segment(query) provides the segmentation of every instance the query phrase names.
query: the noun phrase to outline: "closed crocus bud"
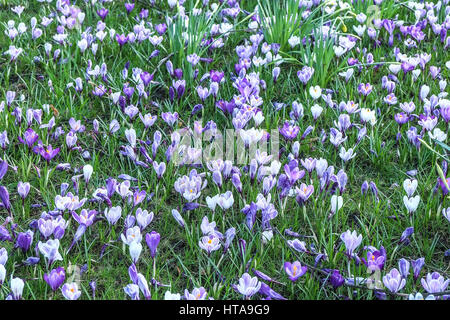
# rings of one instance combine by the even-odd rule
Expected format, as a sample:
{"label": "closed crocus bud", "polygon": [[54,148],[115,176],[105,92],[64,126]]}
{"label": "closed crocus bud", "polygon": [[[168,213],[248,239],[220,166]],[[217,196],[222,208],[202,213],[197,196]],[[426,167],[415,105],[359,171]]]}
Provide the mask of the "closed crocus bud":
{"label": "closed crocus bud", "polygon": [[425,263],[425,259],[423,258],[419,258],[415,260],[410,261],[413,269],[414,282],[415,280],[416,282],[420,275],[420,273]]}
{"label": "closed crocus bud", "polygon": [[9,193],[5,186],[0,186],[0,199],[3,204],[3,205],[10,215],[11,215],[11,207],[9,197]]}
{"label": "closed crocus bud", "polygon": [[99,131],[99,121],[96,119],[94,119],[93,122],[93,129],[95,133],[98,133]]}
{"label": "closed crocus bud", "polygon": [[86,183],[87,184],[88,184],[93,172],[93,168],[92,166],[88,164],[83,167],[83,173],[84,179]]}
{"label": "closed crocus bud", "polygon": [[242,193],[242,184],[240,178],[240,176],[236,173],[232,175],[232,183],[239,193]]}
{"label": "closed crocus bud", "polygon": [[146,240],[146,242],[150,250],[152,259],[153,258],[155,258],[157,252],[157,248],[160,241],[160,234],[154,231],[150,232],[152,233],[147,233],[145,238]]}
{"label": "closed crocus bud", "polygon": [[18,193],[22,199],[25,199],[27,196],[30,190],[30,183],[26,182],[24,183],[20,181],[18,184]]}
{"label": "closed crocus bud", "polygon": [[3,284],[6,277],[6,270],[4,266],[5,265],[0,264],[0,287]]}
{"label": "closed crocus bud", "polygon": [[174,209],[172,211],[172,215],[174,218],[183,229],[185,227],[185,223],[184,220],[178,210]]}
{"label": "closed crocus bud", "polygon": [[367,181],[364,181],[361,187],[361,191],[362,195],[365,195],[369,187],[369,185]]}
{"label": "closed crocus bud", "polygon": [[18,234],[16,244],[15,246],[18,248],[22,249],[22,250],[24,253],[29,250],[29,249],[31,246],[33,238],[34,232],[30,230],[26,231],[28,232],[22,232]]}
{"label": "closed crocus bud", "polygon": [[222,184],[222,177],[221,172],[216,170],[215,172],[214,170],[212,177],[215,184],[220,188],[221,188]]}
{"label": "closed crocus bud", "polygon": [[18,278],[13,278],[10,282],[12,297],[15,300],[20,300],[22,297],[23,290],[24,286],[24,282],[22,279]]}
{"label": "closed crocus bud", "polygon": [[403,278],[407,278],[409,274],[410,265],[409,261],[403,258],[401,260],[400,258],[398,265],[399,265],[399,269],[400,273]]}
{"label": "closed crocus bud", "polygon": [[139,258],[142,251],[142,244],[138,242],[134,241],[132,241],[129,247],[130,255],[134,264],[136,264]]}
{"label": "closed crocus bud", "polygon": [[280,67],[275,67],[272,72],[273,80],[275,84],[280,74]]}

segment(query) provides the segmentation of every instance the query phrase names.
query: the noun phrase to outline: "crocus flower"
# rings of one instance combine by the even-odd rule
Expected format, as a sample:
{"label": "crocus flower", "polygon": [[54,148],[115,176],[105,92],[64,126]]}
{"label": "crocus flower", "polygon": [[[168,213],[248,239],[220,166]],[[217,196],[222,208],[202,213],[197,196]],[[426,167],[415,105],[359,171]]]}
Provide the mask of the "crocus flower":
{"label": "crocus flower", "polygon": [[119,206],[115,206],[117,207],[106,208],[104,212],[105,216],[107,220],[111,225],[115,225],[120,218],[122,214],[122,208]]}
{"label": "crocus flower", "polygon": [[24,184],[21,180],[18,184],[18,192],[21,198],[24,199],[26,198],[30,190],[30,183],[26,182]]}
{"label": "crocus flower", "polygon": [[129,247],[130,255],[134,264],[136,264],[139,258],[142,251],[142,244],[138,242],[134,241],[130,243]]}
{"label": "crocus flower", "polygon": [[34,232],[30,230],[25,231],[27,232],[22,232],[17,235],[17,239],[16,242],[15,247],[20,248],[24,253],[29,250],[29,249],[31,246],[33,240]]}
{"label": "crocus flower", "polygon": [[420,197],[421,196],[417,195],[414,197],[409,198],[406,196],[404,196],[403,199],[404,204],[410,214],[415,212],[417,209],[420,201]]}
{"label": "crocus flower", "polygon": [[61,148],[52,149],[54,148],[50,145],[46,146],[48,147],[42,147],[38,148],[38,152],[47,162],[48,163],[59,153],[60,149]]}
{"label": "crocus flower", "polygon": [[260,290],[261,284],[257,277],[251,277],[248,273],[244,273],[240,279],[239,280],[239,284],[235,286],[239,293],[241,293],[246,299],[251,297],[252,296]]}
{"label": "crocus flower", "polygon": [[6,270],[3,264],[0,264],[0,288],[4,282],[4,281],[6,277]]}
{"label": "crocus flower", "polygon": [[401,274],[403,278],[407,278],[409,274],[410,265],[409,261],[403,258],[401,259],[400,259],[398,263],[399,267],[400,274]]}
{"label": "crocus flower", "polygon": [[155,257],[157,252],[157,248],[160,241],[160,234],[154,231],[150,232],[152,233],[147,233],[145,237],[146,242],[150,250],[151,256],[154,260]]}
{"label": "crocus flower", "polygon": [[433,272],[432,274],[428,273],[426,277],[426,278],[421,279],[421,283],[425,290],[429,293],[435,293],[444,292],[448,286],[450,282],[450,279],[444,280],[446,279],[437,272]]}
{"label": "crocus flower", "polygon": [[344,243],[345,244],[348,256],[352,256],[355,249],[361,244],[362,240],[362,235],[360,234],[358,235],[356,231],[350,232],[350,230],[345,231],[347,232],[342,233],[340,237],[341,239]]}
{"label": "crocus flower", "polygon": [[92,175],[93,171],[93,167],[91,165],[87,164],[88,165],[83,166],[83,173],[84,179],[86,184],[88,184]]}
{"label": "crocus flower", "polygon": [[283,126],[284,127],[279,128],[279,131],[283,136],[286,140],[292,140],[296,138],[299,132],[299,127],[294,125],[292,125],[287,121],[286,121]]}
{"label": "crocus flower", "polygon": [[202,237],[199,243],[200,248],[206,251],[207,251],[208,255],[209,255],[214,251],[220,249],[221,245],[220,240],[217,236],[216,234],[213,234]]}
{"label": "crocus flower", "polygon": [[369,247],[369,249],[367,253],[367,259],[366,261],[363,257],[362,259],[363,263],[367,266],[369,270],[374,271],[383,269],[386,259],[386,252],[383,246],[381,246],[379,251],[373,247]]}
{"label": "crocus flower", "polygon": [[18,300],[22,299],[23,290],[24,286],[24,282],[22,279],[18,278],[12,278],[10,282],[12,298],[14,300]]}
{"label": "crocus flower", "polygon": [[67,283],[62,286],[61,290],[64,297],[68,300],[76,300],[80,297],[81,293],[81,292],[78,288],[78,287],[77,283],[73,282],[74,283]]}
{"label": "crocus flower", "polygon": [[426,296],[426,298],[424,298],[422,294],[418,292],[414,295],[415,294],[411,294],[408,296],[408,300],[434,300],[436,299],[434,295],[431,294]]}
{"label": "crocus flower", "polygon": [[109,10],[105,8],[102,8],[98,10],[97,11],[98,16],[103,20],[101,21],[104,21],[109,12]]}
{"label": "crocus flower", "polygon": [[5,265],[8,259],[8,253],[6,249],[7,248],[1,248],[0,251],[0,265]]}
{"label": "crocus flower", "polygon": [[44,280],[46,281],[53,291],[55,291],[61,286],[65,279],[65,271],[63,267],[58,267],[58,268],[51,270],[49,274],[45,273],[44,276]]}
{"label": "crocus flower", "polygon": [[406,281],[401,275],[399,271],[395,268],[383,277],[383,282],[386,287],[392,292],[395,293],[399,291],[406,285]]}
{"label": "crocus flower", "polygon": [[425,263],[425,259],[423,258],[419,258],[415,260],[410,261],[413,269],[413,272],[414,282],[415,280],[416,282],[420,275],[420,273]]}
{"label": "crocus flower", "polygon": [[171,293],[170,291],[166,291],[164,296],[164,300],[181,300],[181,295],[178,293]]}
{"label": "crocus flower", "polygon": [[4,186],[0,186],[0,199],[4,207],[9,213],[11,216],[11,207],[8,190]]}
{"label": "crocus flower", "polygon": [[140,300],[139,293],[140,295],[140,290],[138,285],[136,284],[128,284],[124,289],[125,293],[133,300]]}
{"label": "crocus flower", "polygon": [[408,197],[411,197],[414,193],[418,185],[418,181],[415,179],[405,179],[403,183],[403,186],[406,193],[407,193]]}
{"label": "crocus flower", "polygon": [[59,246],[60,244],[59,239],[56,239],[52,240],[48,240],[46,243],[39,241],[38,246],[39,250],[44,256],[47,259],[49,267],[55,261],[62,261],[63,259],[61,255],[58,250],[59,250]]}
{"label": "crocus flower", "polygon": [[284,269],[290,280],[294,282],[300,277],[304,275],[305,274],[307,270],[307,266],[302,266],[300,262],[296,261],[292,263],[288,262],[285,262],[284,267]]}
{"label": "crocus flower", "polygon": [[184,293],[184,298],[187,300],[206,300],[207,295],[208,295],[204,287],[200,287],[198,288],[194,288],[191,293],[186,289]]}

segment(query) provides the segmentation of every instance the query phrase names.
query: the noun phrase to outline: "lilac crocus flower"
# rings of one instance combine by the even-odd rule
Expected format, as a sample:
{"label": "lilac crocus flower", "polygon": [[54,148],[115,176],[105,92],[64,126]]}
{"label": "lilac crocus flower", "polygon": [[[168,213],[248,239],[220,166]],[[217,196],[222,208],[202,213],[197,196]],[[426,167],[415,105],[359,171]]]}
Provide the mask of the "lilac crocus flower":
{"label": "lilac crocus flower", "polygon": [[187,300],[206,300],[207,295],[208,295],[204,287],[200,287],[198,288],[194,288],[191,293],[186,289],[184,294],[184,298]]}
{"label": "lilac crocus flower", "polygon": [[74,210],[72,213],[73,218],[81,225],[85,225],[86,227],[91,226],[94,221],[95,216],[96,218],[97,212],[96,210],[92,210],[82,209],[79,215]]}
{"label": "lilac crocus flower", "polygon": [[120,218],[122,214],[122,209],[120,206],[116,206],[116,207],[107,208],[105,209],[104,214],[107,220],[111,225],[115,225]]}
{"label": "lilac crocus flower", "polygon": [[133,206],[135,207],[145,200],[147,195],[146,191],[144,190],[141,191],[137,190],[136,190],[133,196]]}
{"label": "lilac crocus flower", "polygon": [[307,270],[307,266],[302,266],[300,262],[298,261],[292,262],[294,263],[286,262],[284,264],[284,269],[290,280],[294,282],[300,277],[304,275],[305,274]]}
{"label": "lilac crocus flower", "polygon": [[77,283],[73,282],[74,283],[67,283],[62,286],[61,290],[64,297],[68,300],[76,300],[80,297],[81,293],[81,292],[78,288],[78,287]]}
{"label": "lilac crocus flower", "polygon": [[437,272],[433,272],[432,274],[428,273],[426,277],[426,278],[421,279],[421,283],[425,290],[429,293],[435,293],[444,292],[448,286],[450,282],[450,279],[444,280],[446,279]]}
{"label": "lilac crocus flower", "polygon": [[362,235],[360,234],[358,235],[356,231],[350,232],[350,230],[345,231],[347,232],[342,233],[340,237],[341,239],[344,243],[345,244],[348,256],[350,257],[352,256],[355,249],[361,244],[362,240]]}
{"label": "lilac crocus flower", "polygon": [[283,126],[284,127],[279,128],[279,131],[283,136],[286,140],[292,140],[296,138],[299,132],[299,127],[295,125],[291,125],[288,121],[286,121]]}
{"label": "lilac crocus flower", "polygon": [[406,285],[406,281],[401,275],[399,271],[395,268],[383,277],[383,282],[386,287],[392,292],[395,293],[399,291]]}
{"label": "lilac crocus flower", "polygon": [[173,113],[167,112],[161,114],[161,118],[168,124],[172,127],[177,120],[178,118],[178,113],[176,112]]}
{"label": "lilac crocus flower", "polygon": [[51,264],[55,261],[62,261],[63,259],[61,255],[58,250],[59,250],[59,239],[54,239],[56,240],[48,240],[46,243],[39,241],[38,246],[39,251],[40,251],[48,261],[48,265],[51,266]]}
{"label": "lilac crocus flower", "polygon": [[245,298],[249,298],[255,294],[259,291],[261,287],[261,283],[258,279],[257,277],[251,277],[248,273],[244,273],[240,279],[239,280],[239,284],[235,286],[239,293],[241,293]]}
{"label": "lilac crocus flower", "polygon": [[24,132],[23,137],[23,138],[19,136],[18,138],[19,142],[26,145],[31,149],[39,137],[38,135],[33,129],[29,128]]}
{"label": "lilac crocus flower", "polygon": [[314,69],[310,67],[306,66],[301,69],[301,70],[297,72],[297,75],[300,81],[305,85],[306,85],[311,78],[314,73]]}
{"label": "lilac crocus flower", "polygon": [[65,271],[63,267],[59,267],[57,268],[52,270],[47,274],[46,272],[44,275],[44,279],[51,288],[54,292],[55,291],[61,286],[65,279]]}
{"label": "lilac crocus flower", "polygon": [[221,245],[220,240],[217,236],[216,234],[211,234],[201,238],[199,242],[199,247],[204,250],[210,255],[213,251],[220,249]]}
{"label": "lilac crocus flower", "polygon": [[145,237],[146,242],[150,250],[151,256],[154,259],[156,255],[158,246],[160,241],[160,234],[154,231],[150,232],[152,233],[147,233]]}
{"label": "lilac crocus flower", "polygon": [[409,273],[410,265],[409,261],[403,258],[401,258],[398,263],[399,267],[400,275],[401,273],[402,277],[406,279],[408,277]]}

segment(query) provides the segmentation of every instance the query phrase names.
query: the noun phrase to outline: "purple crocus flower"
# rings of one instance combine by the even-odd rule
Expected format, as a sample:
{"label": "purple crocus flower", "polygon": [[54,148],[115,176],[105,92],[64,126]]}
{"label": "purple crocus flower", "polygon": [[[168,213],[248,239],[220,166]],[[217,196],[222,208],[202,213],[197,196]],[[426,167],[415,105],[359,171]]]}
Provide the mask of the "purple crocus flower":
{"label": "purple crocus flower", "polygon": [[146,195],[147,195],[145,190],[139,191],[138,190],[134,192],[133,199],[133,205],[134,207],[138,205],[146,199]]}
{"label": "purple crocus flower", "polygon": [[44,276],[44,280],[46,281],[53,291],[56,291],[62,284],[65,280],[65,271],[63,267],[58,267],[58,268],[51,270],[49,274],[45,273]]}
{"label": "purple crocus flower", "polygon": [[403,258],[401,258],[398,263],[399,267],[400,275],[401,273],[402,277],[406,279],[408,277],[409,273],[410,265],[409,261]]}
{"label": "purple crocus flower", "polygon": [[302,266],[300,262],[298,261],[292,262],[294,263],[286,262],[284,264],[284,269],[290,280],[294,282],[300,277],[304,275],[307,271],[307,266]]}
{"label": "purple crocus flower", "polygon": [[18,138],[19,142],[28,146],[28,148],[32,148],[34,144],[37,140],[39,137],[38,135],[33,129],[29,128],[24,132],[23,138],[19,136]]}
{"label": "purple crocus flower", "polygon": [[161,114],[161,118],[168,124],[171,126],[175,125],[174,124],[178,119],[178,113],[176,112],[173,113],[167,112]]}
{"label": "purple crocus flower", "polygon": [[126,3],[124,4],[126,9],[126,10],[128,14],[131,13],[132,10],[134,9],[135,5],[134,3]]}
{"label": "purple crocus flower", "polygon": [[8,169],[8,164],[6,160],[4,161],[0,161],[0,180],[4,177]]}
{"label": "purple crocus flower", "polygon": [[47,162],[48,163],[59,153],[60,149],[61,148],[52,149],[54,148],[50,145],[46,146],[48,147],[38,147],[38,152]]}
{"label": "purple crocus flower", "polygon": [[299,127],[295,125],[291,125],[288,121],[286,121],[283,126],[284,127],[279,128],[279,131],[283,136],[286,140],[292,140],[296,138],[299,132]]}
{"label": "purple crocus flower", "polygon": [[0,186],[0,199],[4,207],[8,212],[11,216],[11,207],[8,190],[4,186]]}
{"label": "purple crocus flower", "polygon": [[420,273],[422,269],[425,264],[425,258],[422,257],[415,260],[412,260],[411,263],[413,269],[413,273],[414,281],[416,282],[420,275]]}
{"label": "purple crocus flower", "polygon": [[367,253],[367,259],[366,261],[363,257],[362,259],[363,263],[367,266],[369,270],[374,271],[383,269],[386,259],[386,252],[383,246],[381,246],[379,250],[373,247],[369,247],[369,249]]}
{"label": "purple crocus flower", "polygon": [[98,16],[103,20],[101,21],[104,21],[109,12],[109,10],[105,8],[102,8],[98,10],[97,11]]}
{"label": "purple crocus flower", "polygon": [[154,231],[150,232],[152,233],[147,233],[145,237],[146,242],[149,248],[151,253],[151,257],[154,259],[156,255],[157,251],[157,248],[160,241],[160,234]]}
{"label": "purple crocus flower", "polygon": [[358,235],[356,231],[351,232],[350,230],[345,231],[347,232],[342,233],[340,237],[341,239],[344,243],[345,244],[348,256],[350,257],[352,256],[355,249],[361,244],[362,240],[362,234]]}
{"label": "purple crocus flower", "polygon": [[341,286],[345,283],[345,278],[340,274],[339,270],[335,270],[337,269],[333,270],[330,270],[331,275],[330,273],[328,280],[330,282],[334,289],[336,289]]}
{"label": "purple crocus flower", "polygon": [[17,235],[17,238],[15,246],[16,248],[20,248],[24,253],[30,249],[33,239],[34,232],[30,230],[25,231],[27,232],[22,232]]}
{"label": "purple crocus flower", "polygon": [[128,37],[123,34],[116,34],[116,40],[118,43],[120,47],[121,47],[129,41]]}

